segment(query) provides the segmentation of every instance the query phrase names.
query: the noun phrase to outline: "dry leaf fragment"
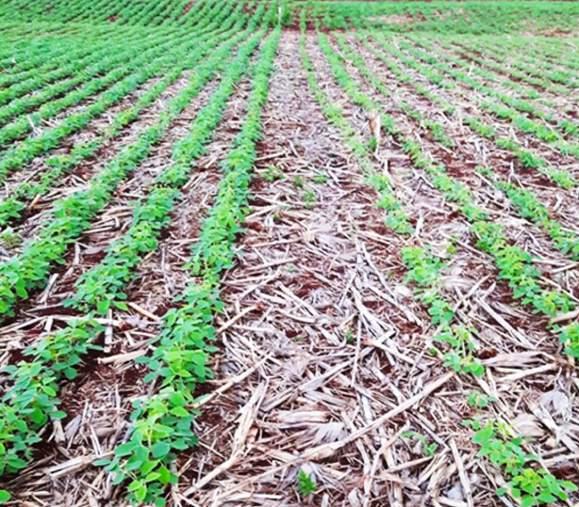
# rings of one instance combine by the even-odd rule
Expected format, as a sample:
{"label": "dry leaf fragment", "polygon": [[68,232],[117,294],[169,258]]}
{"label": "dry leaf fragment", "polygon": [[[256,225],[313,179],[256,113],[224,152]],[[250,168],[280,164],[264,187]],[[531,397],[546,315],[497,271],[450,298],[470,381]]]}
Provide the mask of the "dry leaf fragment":
{"label": "dry leaf fragment", "polygon": [[346,432],[345,425],[341,422],[330,422],[325,424],[321,424],[316,427],[315,434],[313,438],[315,444],[338,441],[346,436]]}
{"label": "dry leaf fragment", "polygon": [[542,395],[539,401],[541,408],[549,413],[553,416],[561,416],[564,422],[569,421],[572,415],[571,402],[568,396],[564,392],[557,390],[552,390]]}
{"label": "dry leaf fragment", "polygon": [[278,422],[282,424],[282,427],[286,425],[290,427],[303,426],[308,426],[315,424],[323,423],[327,421],[329,413],[325,411],[302,410],[300,411],[280,411],[275,418]]}
{"label": "dry leaf fragment", "polygon": [[521,414],[513,420],[513,425],[519,435],[531,438],[537,438],[542,436],[544,432],[537,418],[530,414]]}

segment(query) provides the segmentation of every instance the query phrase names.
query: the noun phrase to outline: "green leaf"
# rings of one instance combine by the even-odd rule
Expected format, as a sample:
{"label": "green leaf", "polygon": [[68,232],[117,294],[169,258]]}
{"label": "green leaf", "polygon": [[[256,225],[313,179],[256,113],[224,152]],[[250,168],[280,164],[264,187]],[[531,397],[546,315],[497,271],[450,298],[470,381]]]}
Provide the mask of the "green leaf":
{"label": "green leaf", "polygon": [[297,481],[297,485],[300,496],[305,497],[309,496],[316,492],[317,488],[317,485],[312,475],[309,474],[302,469],[298,472]]}
{"label": "green leaf", "polygon": [[8,502],[11,498],[11,494],[8,491],[0,489],[0,504]]}
{"label": "green leaf", "polygon": [[148,474],[145,479],[145,482],[151,482],[155,481],[160,478],[160,473],[158,472],[152,472]]}
{"label": "green leaf", "polygon": [[67,414],[66,413],[66,412],[59,410],[56,411],[52,413],[52,418],[58,420],[65,418]]}
{"label": "green leaf", "polygon": [[133,495],[137,502],[143,502],[147,494],[147,488],[146,484],[142,481],[135,480],[129,484],[128,489]]}
{"label": "green leaf", "polygon": [[538,500],[542,503],[552,503],[557,501],[557,498],[549,492],[548,491],[544,491],[538,496]]}
{"label": "green leaf", "polygon": [[108,312],[110,305],[109,301],[105,300],[97,302],[97,313],[101,315],[105,315]]}
{"label": "green leaf", "polygon": [[116,448],[115,455],[120,457],[125,456],[132,454],[135,448],[138,444],[130,441],[120,445]]}
{"label": "green leaf", "polygon": [[128,311],[129,308],[128,305],[124,302],[117,301],[113,303],[117,309],[124,311]]}
{"label": "green leaf", "polygon": [[170,451],[172,447],[168,444],[164,442],[157,442],[152,448],[152,453],[153,457],[157,459],[165,457]]}
{"label": "green leaf", "polygon": [[537,506],[537,500],[534,499],[536,498],[529,496],[527,496],[523,498],[521,502],[521,507],[534,507],[536,504]]}
{"label": "green leaf", "polygon": [[171,410],[171,414],[172,414],[177,417],[188,417],[190,414],[187,410],[182,407],[176,407]]}
{"label": "green leaf", "polygon": [[159,468],[159,480],[162,484],[166,485],[170,484],[173,477],[173,475],[167,467],[163,466]]}

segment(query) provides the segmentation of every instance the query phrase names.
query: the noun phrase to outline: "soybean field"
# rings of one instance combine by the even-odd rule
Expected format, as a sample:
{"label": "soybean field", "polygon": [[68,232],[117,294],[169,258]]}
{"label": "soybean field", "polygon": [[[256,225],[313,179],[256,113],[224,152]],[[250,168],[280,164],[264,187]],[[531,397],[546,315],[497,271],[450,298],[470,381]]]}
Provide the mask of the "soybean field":
{"label": "soybean field", "polygon": [[174,507],[488,507],[579,506],[579,2],[540,0],[390,1],[306,0],[0,0],[0,504],[27,507],[169,506]]}

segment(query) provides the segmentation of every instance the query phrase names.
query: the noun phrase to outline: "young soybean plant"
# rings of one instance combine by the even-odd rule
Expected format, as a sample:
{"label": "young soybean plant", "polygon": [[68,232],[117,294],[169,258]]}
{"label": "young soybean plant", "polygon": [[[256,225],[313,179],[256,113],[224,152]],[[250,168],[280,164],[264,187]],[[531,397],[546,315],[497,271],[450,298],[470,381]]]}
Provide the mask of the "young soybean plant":
{"label": "young soybean plant", "polygon": [[565,501],[569,499],[569,493],[577,491],[577,486],[570,481],[558,479],[539,465],[537,457],[527,453],[523,448],[524,440],[520,437],[513,437],[513,433],[509,426],[500,421],[492,420],[483,424],[477,421],[466,421],[476,432],[473,438],[473,442],[480,446],[479,455],[487,458],[497,467],[503,471],[508,479],[507,483],[496,492],[500,495],[508,494],[520,503],[521,507],[532,507]]}
{"label": "young soybean plant", "polygon": [[313,476],[302,469],[301,468],[297,476],[297,488],[300,495],[303,499],[315,493],[317,489],[317,485]]}
{"label": "young soybean plant", "polygon": [[[89,316],[72,322],[65,327],[38,341],[24,353],[27,359],[7,368],[13,385],[0,401],[0,474],[4,472],[15,473],[27,466],[31,459],[34,446],[40,439],[40,433],[50,420],[58,420],[64,415],[59,409],[58,389],[61,382],[75,378],[81,360],[93,347],[92,342],[103,329],[89,317],[99,311],[100,300],[93,308],[87,308]],[[184,90],[170,102],[169,107],[175,117],[185,108],[194,95],[198,93],[212,71],[208,73],[199,69],[198,74]],[[260,33],[256,33],[243,56],[249,58],[250,50],[259,43]],[[183,182],[174,171],[165,171],[166,177],[173,176],[176,185]],[[156,136],[160,135],[164,130],[155,125],[150,132]],[[148,144],[159,138],[145,133],[145,139]],[[164,200],[159,201],[155,199],[153,203],[155,210],[158,205],[167,205]],[[172,116],[167,115],[163,121],[166,127]],[[141,146],[139,153],[146,155],[147,151]],[[224,92],[233,87],[232,83],[224,87]],[[205,122],[206,131],[211,131],[209,123]],[[222,102],[228,94],[218,96]],[[113,165],[113,176],[118,165]],[[212,61],[211,65],[215,66],[218,62]],[[150,218],[156,218],[157,214],[152,214]],[[46,241],[47,247],[51,245],[50,241]],[[42,263],[42,256],[36,256]],[[76,206],[77,212],[82,206]],[[55,239],[53,235],[52,245]]]}
{"label": "young soybean plant", "polygon": [[163,329],[153,355],[142,360],[151,373],[145,378],[149,382],[156,382],[160,389],[156,394],[138,403],[132,415],[132,426],[128,440],[117,447],[113,458],[100,461],[114,476],[114,482],[118,484],[128,481],[129,500],[135,504],[153,504],[160,507],[166,505],[165,490],[179,479],[171,470],[178,453],[195,445],[197,441],[192,426],[196,413],[194,409],[196,385],[209,378],[208,359],[214,348],[211,343],[215,336],[213,318],[223,308],[217,293],[222,273],[233,264],[234,257],[233,242],[248,211],[249,182],[256,156],[256,145],[262,130],[261,113],[267,99],[270,77],[281,32],[278,27],[264,42],[260,58],[256,65],[252,89],[244,125],[223,165],[224,176],[219,185],[215,205],[202,227],[199,241],[194,249],[190,265],[191,273],[195,280],[185,290],[179,299],[180,307],[171,311],[165,316]]}

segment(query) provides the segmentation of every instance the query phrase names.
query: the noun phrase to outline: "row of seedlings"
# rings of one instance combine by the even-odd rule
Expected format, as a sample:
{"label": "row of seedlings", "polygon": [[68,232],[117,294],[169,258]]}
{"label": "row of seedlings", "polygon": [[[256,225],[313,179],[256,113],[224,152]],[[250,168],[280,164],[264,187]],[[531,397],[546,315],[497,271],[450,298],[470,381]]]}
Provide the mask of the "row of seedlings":
{"label": "row of seedlings", "polygon": [[136,102],[117,114],[102,134],[92,139],[75,144],[67,154],[52,156],[45,162],[50,169],[43,172],[37,180],[30,180],[24,181],[11,190],[4,199],[0,200],[0,227],[8,225],[21,218],[28,204],[33,202],[52,189],[53,185],[64,175],[70,173],[83,161],[95,155],[102,147],[118,138],[125,130],[128,125],[138,119],[140,115],[174,83],[179,79],[183,72],[194,67],[203,57],[208,55],[219,42],[228,40],[242,29],[245,21],[242,17],[236,20],[234,16],[227,16],[221,23],[223,32],[216,32],[211,38],[191,52],[161,80],[143,94]]}
{"label": "row of seedlings", "polygon": [[[34,131],[41,122],[54,118],[60,113],[65,113],[68,109],[81,104],[87,99],[99,94],[109,92],[116,83],[136,82],[140,85],[146,81],[138,81],[139,71],[167,57],[167,49],[172,49],[173,58],[177,60],[182,52],[183,56],[191,46],[187,44],[190,40],[190,34],[168,35],[160,31],[154,37],[140,44],[130,45],[119,48],[115,47],[111,50],[112,54],[101,62],[95,76],[103,75],[94,79],[89,79],[86,84],[60,97],[45,104],[30,116],[22,116],[0,128],[0,147],[4,148],[15,141]],[[168,67],[167,62],[157,67],[151,77],[156,76]],[[130,62],[122,66],[118,66],[120,62]],[[90,69],[87,77],[92,77]]]}
{"label": "row of seedlings", "polygon": [[[64,415],[59,409],[60,402],[58,398],[59,384],[76,376],[83,357],[94,348],[94,340],[102,330],[98,316],[105,314],[112,303],[122,309],[122,289],[131,278],[132,272],[142,257],[148,252],[155,249],[160,231],[167,225],[170,211],[179,198],[181,188],[187,180],[192,160],[200,155],[220,120],[223,109],[237,82],[247,67],[249,57],[263,36],[261,31],[243,45],[210,102],[199,114],[188,136],[178,143],[175,149],[173,165],[156,180],[146,199],[136,208],[132,226],[125,235],[112,244],[106,258],[77,283],[75,294],[69,303],[78,311],[86,313],[84,317],[71,321],[67,326],[32,345],[24,354],[30,359],[7,368],[15,387],[2,398],[4,431],[1,442],[3,451],[0,455],[0,473],[13,473],[25,467],[32,457],[33,445],[40,440],[39,432],[51,420],[61,419]],[[108,285],[91,292],[90,287],[94,274],[106,272]],[[184,108],[186,104],[184,96],[174,99],[174,104]],[[221,53],[212,65],[222,60],[225,54]]]}
{"label": "row of seedlings", "polygon": [[[408,37],[413,46],[402,45],[411,56],[424,62],[429,62],[430,66],[437,69],[446,74],[451,76],[464,86],[475,90],[486,96],[491,97],[516,110],[549,123],[562,135],[577,138],[579,134],[576,123],[572,118],[565,118],[562,109],[552,104],[546,107],[536,101],[543,101],[544,97],[536,90],[522,86],[515,81],[506,81],[499,75],[485,69],[475,69],[463,58],[436,50],[437,62],[432,60],[425,51],[432,53],[434,49],[433,42],[427,37],[423,36],[419,38]],[[499,88],[498,84],[514,89],[517,95],[506,93]],[[446,49],[446,43],[436,44]]]}
{"label": "row of seedlings", "polygon": [[6,151],[0,158],[0,181],[4,181],[9,174],[18,170],[38,156],[53,150],[67,137],[85,128],[90,122],[106,113],[108,109],[119,102],[154,77],[163,75],[189,57],[191,51],[195,52],[199,45],[199,40],[190,36],[184,36],[180,45],[174,48],[175,52],[166,52],[158,54],[156,58],[126,77],[100,96],[89,105],[66,117],[55,127],[44,130],[37,136],[30,136],[20,143]]}
{"label": "row of seedlings", "polygon": [[[477,246],[480,250],[492,257],[498,270],[499,278],[506,281],[513,293],[514,298],[537,313],[546,316],[556,322],[558,316],[567,314],[575,309],[576,304],[570,295],[559,290],[550,290],[542,279],[542,275],[531,256],[526,250],[511,244],[502,226],[492,221],[476,204],[470,189],[463,183],[450,176],[443,164],[432,162],[429,154],[425,153],[419,142],[404,135],[394,124],[393,118],[388,116],[383,118],[383,124],[392,127],[391,133],[410,157],[416,167],[425,171],[434,185],[449,201],[457,204],[459,210],[471,224],[471,230],[478,239]],[[344,60],[333,51],[326,39],[321,35],[321,45],[327,58],[336,80],[357,103],[368,104],[368,99],[359,89],[344,67]],[[565,326],[550,325],[553,332],[557,333],[564,348],[564,353],[575,359],[579,350],[579,322],[573,322]]]}
{"label": "row of seedlings", "polygon": [[[498,494],[509,494],[526,505],[535,505],[567,499],[570,492],[576,491],[575,485],[568,481],[559,480],[542,467],[536,468],[537,457],[527,452],[523,439],[515,435],[512,427],[492,414],[487,414],[485,419],[477,419],[466,422],[474,429],[473,442],[480,446],[480,455],[485,457],[505,474],[506,479]],[[485,373],[484,365],[473,355],[476,349],[475,331],[455,322],[457,318],[453,305],[440,292],[440,278],[444,265],[442,259],[436,257],[428,247],[405,246],[400,253],[406,269],[406,280],[417,287],[416,294],[427,308],[437,332],[434,341],[442,344],[448,351],[443,356],[444,364],[460,375],[467,374],[480,379]],[[308,75],[308,82],[328,119],[339,126],[346,122],[338,107],[328,98],[317,83],[313,65],[303,50],[302,59]],[[375,105],[352,84],[344,84],[347,95],[353,95],[358,104],[372,109]],[[473,390],[469,396],[469,404],[481,408],[487,408],[488,395]],[[396,128],[391,119],[385,126],[393,136],[396,132]]]}
{"label": "row of seedlings", "polygon": [[[579,260],[579,238],[576,233],[564,227],[556,220],[550,217],[547,209],[532,191],[515,184],[495,174],[490,177],[488,167],[486,171],[481,166],[479,174],[488,176],[488,181],[498,189],[504,192],[519,215],[524,218],[530,220],[544,230],[550,237],[557,249],[574,260]],[[446,148],[451,148],[451,140],[444,126],[432,120],[426,118],[417,110],[406,104],[402,101],[399,105],[402,111],[429,130],[434,140]],[[389,96],[389,91],[383,83],[368,67],[362,58],[354,51],[346,45],[343,38],[339,39],[341,51],[348,57],[369,83],[380,93],[385,96]],[[426,95],[420,92],[421,88],[401,69],[390,62],[389,68],[397,79],[414,87],[421,96]],[[435,95],[435,103],[442,103],[447,101]],[[429,101],[434,93],[431,92],[426,97]],[[450,115],[455,113],[446,110]]]}
{"label": "row of seedlings", "polygon": [[[444,79],[443,75],[450,75],[459,82],[489,98],[479,103],[479,107],[500,119],[509,120],[514,127],[524,133],[533,135],[538,139],[550,145],[564,155],[572,155],[577,157],[578,153],[577,145],[564,139],[565,136],[576,137],[577,124],[569,119],[558,120],[552,113],[547,113],[530,101],[525,100],[502,93],[494,86],[485,84],[468,74],[468,65],[462,62],[457,64],[455,60],[436,57],[404,42],[400,46],[407,50],[411,56],[417,58],[433,69],[440,70],[441,74],[431,70],[432,74],[438,74],[440,80]],[[409,59],[404,62],[414,66],[419,72],[423,66],[419,66]],[[533,119],[533,117],[556,125],[550,126]]]}
{"label": "row of seedlings", "polygon": [[131,500],[136,504],[149,503],[162,507],[166,502],[164,495],[167,487],[179,479],[171,468],[179,453],[198,443],[192,427],[196,413],[196,386],[211,377],[208,365],[209,354],[216,349],[210,344],[215,338],[214,318],[222,306],[218,294],[221,275],[234,264],[234,241],[248,212],[249,185],[256,156],[256,144],[262,131],[261,114],[268,95],[269,81],[281,32],[278,27],[266,39],[254,71],[252,90],[243,127],[223,165],[223,176],[212,211],[202,226],[199,240],[193,249],[190,270],[194,280],[177,299],[178,308],[168,311],[163,320],[163,328],[153,353],[142,361],[149,371],[146,381],[156,386],[156,394],[137,402],[132,417],[131,430],[127,440],[116,448],[114,459],[101,461],[115,477],[115,483],[127,482]]}
{"label": "row of seedlings", "polygon": [[[89,180],[86,190],[74,193],[55,202],[52,210],[53,219],[41,227],[36,237],[25,243],[22,252],[8,261],[0,264],[0,316],[11,316],[17,302],[27,298],[29,292],[43,286],[53,266],[61,262],[68,249],[89,226],[92,220],[108,203],[118,185],[135,170],[151,151],[154,145],[160,141],[172,123],[212,77],[221,64],[221,58],[229,52],[227,46],[198,68],[187,87],[171,102],[155,123],[140,134],[135,142],[127,146],[98,173]],[[261,12],[260,10],[251,21],[249,26],[254,28]]]}

